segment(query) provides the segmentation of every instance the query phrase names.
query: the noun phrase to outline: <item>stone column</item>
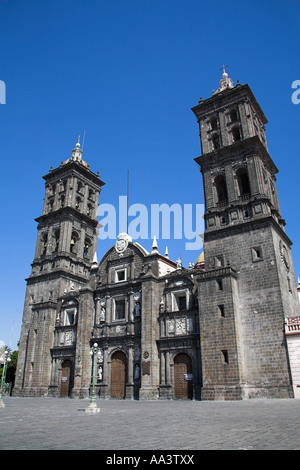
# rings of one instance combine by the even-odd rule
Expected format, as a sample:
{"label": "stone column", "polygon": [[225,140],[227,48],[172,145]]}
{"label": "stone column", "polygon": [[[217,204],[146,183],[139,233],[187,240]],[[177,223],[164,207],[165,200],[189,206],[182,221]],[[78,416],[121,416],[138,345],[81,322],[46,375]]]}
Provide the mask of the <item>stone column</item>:
{"label": "stone column", "polygon": [[100,317],[101,309],[100,300],[101,300],[100,296],[97,296],[95,299],[95,314],[94,321],[95,325],[99,325],[100,323]]}
{"label": "stone column", "polygon": [[128,379],[126,386],[126,398],[133,399],[134,397],[134,390],[133,371],[133,343],[130,343],[128,347],[128,375],[127,379]]}
{"label": "stone column", "polygon": [[166,373],[165,364],[165,352],[163,351],[161,351],[160,356],[160,381],[161,385],[165,385],[165,377]]}
{"label": "stone column", "polygon": [[169,351],[166,351],[165,365],[166,373],[166,384],[171,384],[170,375],[170,355]]}
{"label": "stone column", "polygon": [[111,297],[110,296],[106,296],[106,302],[105,319],[106,323],[111,323],[112,321],[112,315],[113,301]]}
{"label": "stone column", "polygon": [[149,278],[145,280],[142,286],[142,305],[141,340],[141,353],[142,357],[141,368],[141,380],[140,399],[148,399],[152,400],[158,398],[160,376],[158,351],[156,342],[159,337],[159,327],[157,319],[159,312],[159,303],[161,296],[161,292],[159,291],[159,287],[153,278],[149,276]]}

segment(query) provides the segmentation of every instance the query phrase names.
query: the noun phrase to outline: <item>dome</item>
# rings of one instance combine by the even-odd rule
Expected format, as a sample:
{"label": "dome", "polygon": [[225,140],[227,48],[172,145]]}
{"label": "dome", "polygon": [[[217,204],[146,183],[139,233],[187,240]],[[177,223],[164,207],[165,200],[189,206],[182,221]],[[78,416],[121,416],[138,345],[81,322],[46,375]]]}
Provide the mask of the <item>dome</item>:
{"label": "dome", "polygon": [[195,263],[195,268],[200,267],[204,267],[205,260],[204,257],[204,252],[205,251],[201,252],[197,259]]}

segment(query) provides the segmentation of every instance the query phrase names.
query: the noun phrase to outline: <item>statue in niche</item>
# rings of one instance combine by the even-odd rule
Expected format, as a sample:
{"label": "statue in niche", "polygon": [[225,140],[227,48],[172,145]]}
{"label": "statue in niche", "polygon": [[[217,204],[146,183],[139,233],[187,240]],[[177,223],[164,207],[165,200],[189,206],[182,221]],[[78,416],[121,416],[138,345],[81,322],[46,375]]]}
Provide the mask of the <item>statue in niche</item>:
{"label": "statue in niche", "polygon": [[101,306],[100,315],[100,321],[105,321],[105,314],[106,310],[105,307]]}
{"label": "statue in niche", "polygon": [[140,367],[137,363],[135,366],[134,373],[134,379],[137,380],[140,378]]}
{"label": "statue in niche", "polygon": [[182,261],[180,256],[177,260],[176,265],[177,263],[177,269],[182,269]]}
{"label": "statue in niche", "polygon": [[79,363],[78,360],[75,368],[75,376],[77,377],[81,377],[82,373],[82,368],[81,359]]}
{"label": "statue in niche", "polygon": [[106,307],[106,299],[104,298],[100,300],[100,316],[99,320],[101,321],[105,321]]}
{"label": "statue in niche", "polygon": [[136,317],[140,317],[140,315],[141,307],[139,302],[137,302],[135,306],[135,315]]}
{"label": "statue in niche", "polygon": [[102,381],[103,377],[103,369],[102,365],[100,365],[98,371],[98,380],[101,381]]}
{"label": "statue in niche", "polygon": [[103,363],[103,359],[104,357],[102,348],[101,350],[100,348],[97,355],[98,357],[97,356],[98,361],[96,362],[100,363]]}

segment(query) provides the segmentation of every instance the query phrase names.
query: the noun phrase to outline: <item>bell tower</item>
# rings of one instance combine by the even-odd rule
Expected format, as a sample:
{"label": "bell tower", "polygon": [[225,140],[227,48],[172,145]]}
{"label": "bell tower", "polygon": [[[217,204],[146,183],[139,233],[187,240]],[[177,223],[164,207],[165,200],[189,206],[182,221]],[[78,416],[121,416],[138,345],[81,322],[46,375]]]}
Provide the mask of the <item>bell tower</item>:
{"label": "bell tower", "polygon": [[198,105],[192,108],[199,124],[202,155],[194,160],[199,164],[203,178],[205,201],[205,218],[204,251],[206,272],[199,276],[200,320],[203,354],[203,396],[209,399],[219,398],[268,397],[291,397],[291,387],[284,333],[284,317],[295,315],[299,308],[291,251],[292,244],[285,231],[285,222],[281,215],[276,186],[277,169],[269,154],[265,133],[266,118],[248,84],[234,86],[224,67],[218,90],[207,100],[200,99]]}
{"label": "bell tower", "polygon": [[[77,300],[72,298],[72,292],[82,288],[88,284],[93,260],[97,244],[97,212],[99,195],[104,184],[98,174],[93,173],[82,157],[83,152],[78,141],[72,152],[72,156],[55,169],[51,168],[48,174],[43,177],[45,181],[45,194],[42,215],[35,220],[38,224],[36,248],[30,276],[27,280],[27,284],[20,342],[18,365],[14,391],[14,395],[48,396],[51,370],[51,349],[61,343],[59,326],[70,325],[67,359],[74,362],[78,313]],[[62,307],[62,296],[69,294],[70,309],[65,309],[64,318],[60,318]],[[64,352],[59,351],[60,356]]]}
{"label": "bell tower", "polygon": [[46,264],[50,259],[55,262],[55,266],[72,266],[71,270],[79,276],[84,273],[86,267],[92,259],[96,250],[97,240],[97,232],[96,234],[98,200],[101,188],[104,183],[100,181],[99,175],[96,175],[90,171],[89,165],[82,160],[82,151],[78,142],[72,153],[72,157],[64,162],[56,169],[51,168],[48,174],[43,177],[45,181],[45,196],[42,216],[35,220],[39,223],[35,257],[32,267],[34,273],[44,270]]}

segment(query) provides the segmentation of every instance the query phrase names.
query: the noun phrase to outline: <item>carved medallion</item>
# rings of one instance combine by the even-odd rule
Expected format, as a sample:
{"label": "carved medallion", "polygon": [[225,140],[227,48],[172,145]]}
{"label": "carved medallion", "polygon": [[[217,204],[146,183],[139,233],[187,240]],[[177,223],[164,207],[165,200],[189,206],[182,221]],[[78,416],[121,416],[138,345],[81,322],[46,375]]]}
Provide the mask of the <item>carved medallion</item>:
{"label": "carved medallion", "polygon": [[116,248],[117,253],[121,254],[127,249],[129,240],[130,241],[132,241],[132,238],[128,235],[125,233],[121,233],[118,235],[118,239],[115,245],[115,250]]}

